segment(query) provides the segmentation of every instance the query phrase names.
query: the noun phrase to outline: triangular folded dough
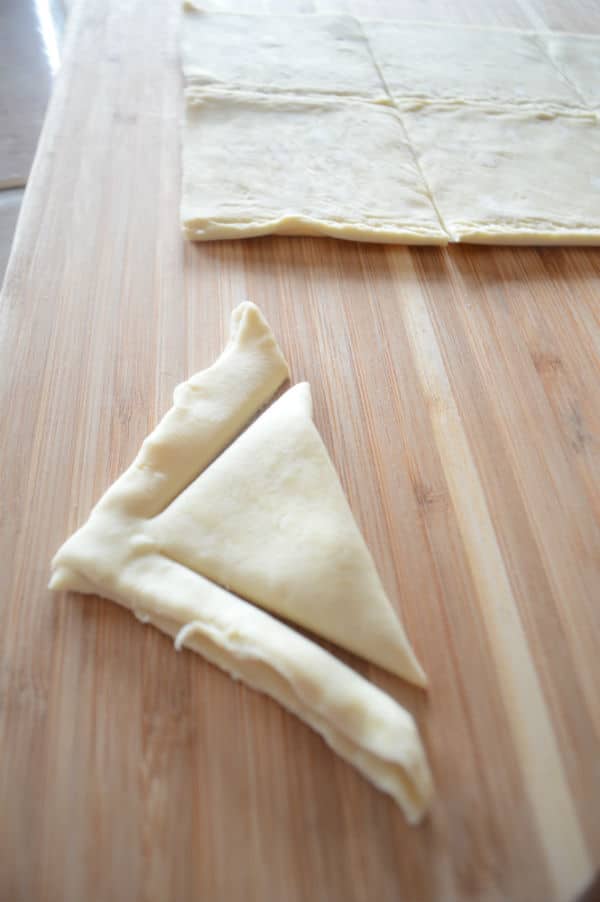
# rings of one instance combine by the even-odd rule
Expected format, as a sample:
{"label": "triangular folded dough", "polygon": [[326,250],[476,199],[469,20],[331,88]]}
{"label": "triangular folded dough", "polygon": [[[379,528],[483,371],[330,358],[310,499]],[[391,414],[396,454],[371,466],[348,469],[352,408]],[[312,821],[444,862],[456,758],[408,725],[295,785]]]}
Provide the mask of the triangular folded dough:
{"label": "triangular folded dough", "polygon": [[163,553],[242,596],[421,686],[426,679],[383,589],[370,554],[354,520],[334,468],[313,421],[310,386],[305,382],[290,389],[255,421],[214,463],[150,524],[150,533]]}
{"label": "triangular folded dough", "polygon": [[[85,525],[64,544],[53,560],[50,587],[103,595],[133,610],[136,614],[195,649],[226,670],[274,697],[321,733],[329,744],[402,806],[410,822],[420,819],[432,796],[430,776],[414,722],[400,706],[317,645],[197,571],[185,545],[180,549],[183,533],[176,510],[187,520],[199,513],[193,490],[206,478],[215,502],[226,513],[220,470],[209,465],[287,377],[287,366],[258,308],[246,303],[233,312],[231,341],[216,363],[176,389],[175,404],[143,445],[133,464],[102,497]],[[355,579],[353,554],[347,561],[343,549],[335,550],[335,541],[347,540],[366,569],[365,586],[378,587],[377,602],[374,637],[393,613],[383,595],[370,558],[350,514],[337,479],[310,418],[309,386],[300,385],[285,395],[223,454],[227,474],[235,447],[244,439],[250,451],[258,439],[263,465],[262,485],[269,485],[263,466],[280,467],[282,446],[270,456],[264,443],[287,430],[298,439],[294,451],[306,459],[297,469],[306,493],[294,489],[294,466],[284,465],[285,476],[271,482],[280,501],[287,481],[293,501],[281,515],[278,528],[286,535],[285,516],[297,517],[296,538],[308,564],[317,566],[327,629],[334,626],[335,591],[324,586],[324,580],[336,581],[334,562],[339,566],[338,589],[347,594],[346,567]],[[317,516],[320,552],[311,556],[309,539],[298,531],[308,526],[297,507],[302,497],[314,503],[319,492],[330,501],[333,514]],[[359,599],[352,600],[341,620],[361,617],[357,630],[369,630],[369,598],[361,615]],[[304,592],[298,593],[303,623],[319,609]],[[396,640],[409,669],[413,656],[399,625]],[[280,540],[282,558],[271,571],[275,582],[280,578],[281,560],[293,560]],[[244,550],[235,532],[229,535],[229,549]],[[296,564],[287,571],[291,583],[303,577]],[[351,629],[337,637],[355,645]],[[236,583],[242,571],[231,558]],[[266,522],[272,524],[266,490]],[[293,605],[293,592],[285,597],[285,606]],[[260,461],[247,461],[248,473]],[[185,561],[170,560],[181,554]]]}
{"label": "triangular folded dough", "polygon": [[[145,441],[133,464],[104,495],[92,513],[90,524],[109,514],[111,527],[99,530],[108,536],[132,531],[131,517],[140,518],[135,528],[140,550],[158,550],[225,587],[421,686],[427,681],[381,585],[372,558],[357,527],[321,438],[312,421],[309,385],[301,384],[290,390],[218,456],[288,376],[287,365],[259,309],[247,302],[233,311],[231,339],[217,362],[175,389],[174,406]],[[65,562],[68,550],[79,544],[79,560],[88,546],[77,541],[81,530],[59,552],[54,565]],[[87,561],[87,576],[101,566],[102,553]],[[112,570],[116,567],[115,549],[109,549]]]}

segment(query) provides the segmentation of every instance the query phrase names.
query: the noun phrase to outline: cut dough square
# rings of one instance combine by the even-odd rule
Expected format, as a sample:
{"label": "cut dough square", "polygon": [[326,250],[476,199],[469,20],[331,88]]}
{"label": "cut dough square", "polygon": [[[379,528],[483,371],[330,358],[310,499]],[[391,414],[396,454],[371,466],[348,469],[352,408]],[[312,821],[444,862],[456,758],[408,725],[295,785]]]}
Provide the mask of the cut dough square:
{"label": "cut dough square", "polygon": [[600,112],[600,35],[591,36],[555,33],[539,35],[557,68],[573,86],[584,103]]}
{"label": "cut dough square", "polygon": [[320,94],[356,95],[387,103],[387,95],[359,24],[353,17],[342,15],[300,15],[296,16],[208,13],[189,6],[185,10],[181,40],[183,69],[188,84],[249,91]]}
{"label": "cut dough square", "polygon": [[538,35],[523,32],[465,26],[456,26],[367,20],[362,24],[389,91],[396,102],[404,106],[414,105],[427,100],[458,102],[482,102],[489,106],[500,107],[507,105],[538,105],[551,110],[582,106],[579,97],[548,59]]}
{"label": "cut dough square", "polygon": [[353,240],[408,243],[443,244],[447,240],[415,161],[397,113],[389,107],[359,102],[230,93],[200,95],[194,91],[188,98],[183,144],[182,222],[186,236],[197,240],[252,236],[275,232],[283,234],[322,234]]}
{"label": "cut dough square", "polygon": [[409,136],[416,149],[422,170],[435,198],[437,207],[447,229],[456,240],[480,243],[541,244],[576,244],[597,243],[600,239],[600,176],[597,169],[600,156],[600,127],[594,116],[563,117],[512,112],[492,112],[473,107],[428,109],[402,114]]}

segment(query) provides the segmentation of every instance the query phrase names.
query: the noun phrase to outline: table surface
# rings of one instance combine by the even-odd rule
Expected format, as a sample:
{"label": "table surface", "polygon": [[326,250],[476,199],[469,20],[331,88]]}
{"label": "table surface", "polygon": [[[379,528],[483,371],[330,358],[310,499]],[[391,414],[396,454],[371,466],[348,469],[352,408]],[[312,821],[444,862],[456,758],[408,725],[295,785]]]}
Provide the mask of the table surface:
{"label": "table surface", "polygon": [[[193,245],[183,242],[178,226],[180,83],[176,37],[179,12],[175,0],[84,0],[71,13],[64,56],[21,214],[0,306],[0,560],[0,898],[13,902],[127,900],[328,900],[486,900],[569,902],[591,877],[600,859],[600,532],[599,251],[581,249],[415,248],[363,245],[325,239],[271,238]],[[170,400],[174,385],[213,360],[225,339],[231,309],[246,296],[262,306],[290,362],[294,380],[309,379],[313,388],[316,418],[382,576],[431,680],[428,695],[342,652],[341,656],[407,706],[419,723],[435,776],[438,795],[429,821],[409,829],[398,810],[294,717],[188,652],[176,655],[169,640],[103,599],[47,592],[50,556],[125,466]],[[441,0],[395,3],[345,3],[347,12],[445,21],[600,32],[600,6],[583,0],[455,4]],[[247,2],[246,9],[277,9],[274,4]],[[298,0],[297,11],[311,12],[313,4]]]}

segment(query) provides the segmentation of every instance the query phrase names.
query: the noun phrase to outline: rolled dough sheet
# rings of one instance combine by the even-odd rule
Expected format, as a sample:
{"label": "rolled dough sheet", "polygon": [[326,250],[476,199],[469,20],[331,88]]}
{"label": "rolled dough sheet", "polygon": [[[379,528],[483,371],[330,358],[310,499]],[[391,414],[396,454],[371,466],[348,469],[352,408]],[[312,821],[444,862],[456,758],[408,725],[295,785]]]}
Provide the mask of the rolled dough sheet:
{"label": "rolled dough sheet", "polygon": [[549,33],[540,35],[548,53],[558,69],[574,88],[585,104],[600,113],[600,35],[583,35]]}
{"label": "rolled dough sheet", "polygon": [[351,240],[421,244],[444,244],[447,240],[395,110],[382,105],[326,98],[314,99],[232,92],[215,93],[189,89],[183,145],[182,221],[186,237],[206,239],[245,237],[267,233],[328,235]]}
{"label": "rolled dough sheet", "polygon": [[550,61],[539,35],[527,32],[466,26],[457,26],[365,20],[363,27],[388,89],[395,102],[402,106],[413,106],[425,101],[483,103],[492,107],[537,105],[549,109],[564,110],[583,106],[579,95]]}
{"label": "rolled dough sheet", "polygon": [[596,159],[600,124],[600,38],[469,26],[442,26],[430,23],[363,20],[343,15],[277,16],[203,12],[188,3],[182,33],[182,57],[187,86],[183,152],[182,228],[186,237],[197,241],[277,233],[289,235],[325,235],[352,240],[412,244],[444,244],[449,241],[544,244],[600,244]]}
{"label": "rolled dough sheet", "polygon": [[183,71],[188,84],[226,88],[254,92],[347,95],[367,97],[376,101],[390,102],[359,23],[349,15],[302,15],[292,16],[206,13],[189,5],[185,9],[181,43]]}
{"label": "rolled dough sheet", "polygon": [[597,244],[600,239],[600,176],[597,169],[600,156],[600,129],[594,115],[573,117],[540,115],[510,111],[496,112],[473,107],[430,108],[404,113],[403,118],[410,138],[416,148],[424,175],[434,195],[439,212],[454,240],[478,243],[540,244]]}

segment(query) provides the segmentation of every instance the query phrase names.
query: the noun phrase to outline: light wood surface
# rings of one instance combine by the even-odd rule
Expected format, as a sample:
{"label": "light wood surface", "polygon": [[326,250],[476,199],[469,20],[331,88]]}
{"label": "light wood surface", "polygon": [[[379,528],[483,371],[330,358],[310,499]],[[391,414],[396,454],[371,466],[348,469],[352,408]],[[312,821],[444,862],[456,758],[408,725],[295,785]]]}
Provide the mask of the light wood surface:
{"label": "light wood surface", "polygon": [[[176,49],[177,3],[86,0],[73,7],[61,70],[24,202],[0,306],[0,833],[0,899],[12,902],[131,902],[135,900],[458,902],[571,902],[600,862],[600,391],[600,255],[592,250],[482,248],[406,249],[315,239],[261,239],[200,245],[183,244],[178,227],[180,82]],[[438,788],[432,817],[419,830],[407,827],[399,810],[331,752],[318,737],[272,702],[234,682],[190,652],[176,654],[168,640],[107,601],[47,592],[50,556],[134,455],[142,439],[169,405],[174,384],[213,360],[225,338],[230,310],[246,296],[261,305],[290,361],[294,379],[312,382],[317,422],[384,579],[431,680],[427,695],[343,653],[339,654],[414,712],[426,743]],[[357,13],[512,26],[600,30],[600,6],[588,3],[450,4],[441,0],[396,5],[383,0],[344,6]]]}

